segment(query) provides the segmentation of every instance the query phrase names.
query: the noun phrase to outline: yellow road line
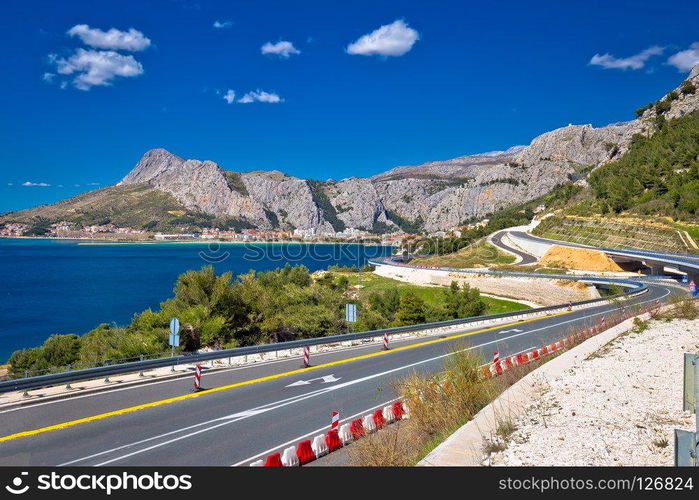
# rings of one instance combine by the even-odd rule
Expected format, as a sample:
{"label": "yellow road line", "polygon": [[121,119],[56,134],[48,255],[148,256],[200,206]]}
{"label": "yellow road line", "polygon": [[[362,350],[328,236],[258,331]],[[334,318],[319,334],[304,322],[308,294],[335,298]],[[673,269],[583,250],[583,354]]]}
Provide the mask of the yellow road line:
{"label": "yellow road line", "polygon": [[140,410],[159,406],[209,394],[298,374],[344,364],[390,353],[448,341],[455,339],[506,327],[554,317],[571,313],[568,311],[494,326],[468,332],[462,333],[418,343],[393,348],[387,351],[378,351],[349,358],[334,361],[312,366],[239,382],[202,391],[169,398],[77,419],[32,430],[23,431],[0,437],[0,443],[24,437],[32,436],[77,425],[100,420],[133,412]]}

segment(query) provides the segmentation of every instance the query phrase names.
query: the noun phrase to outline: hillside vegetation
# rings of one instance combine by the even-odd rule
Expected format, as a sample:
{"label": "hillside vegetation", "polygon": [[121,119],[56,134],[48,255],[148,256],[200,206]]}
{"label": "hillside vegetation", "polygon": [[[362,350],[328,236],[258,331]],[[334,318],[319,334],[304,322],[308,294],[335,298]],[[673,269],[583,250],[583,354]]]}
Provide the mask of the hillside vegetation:
{"label": "hillside vegetation", "polygon": [[620,158],[597,169],[588,178],[594,200],[590,205],[590,210],[596,210],[603,214],[630,211],[645,215],[656,215],[669,216],[677,220],[699,220],[699,110],[688,115],[665,122],[660,120],[660,129],[650,137],[635,136],[629,151]]}
{"label": "hillside vegetation", "polygon": [[100,225],[112,223],[116,226],[155,231],[175,230],[186,231],[217,224],[221,227],[240,227],[242,222],[234,220],[222,220],[207,214],[190,211],[169,194],[145,185],[131,185],[127,186],[112,186],[88,192],[57,203],[20,211],[7,213],[0,216],[0,223],[23,223],[32,225],[28,234],[41,235],[48,224],[60,221],[74,222],[80,225]]}
{"label": "hillside vegetation", "polygon": [[604,217],[589,217],[591,218],[554,216],[544,219],[531,233],[549,239],[565,241],[603,248],[634,248],[656,250],[678,253],[690,252],[696,250],[685,242],[686,238],[681,235],[680,231],[667,224],[653,223],[635,218],[619,218],[611,219]]}
{"label": "hillside vegetation", "polygon": [[[148,309],[134,316],[128,326],[102,324],[82,336],[71,334],[51,336],[39,347],[15,351],[9,359],[10,376],[34,375],[63,370],[69,365],[75,368],[148,356],[157,357],[168,351],[169,322],[172,317],[178,317],[182,323],[180,352],[192,352],[203,347],[220,348],[325,336],[348,332],[348,326],[345,320],[345,303],[357,303],[358,321],[353,327],[354,332],[480,315],[488,311],[512,310],[521,304],[480,297],[479,289],[467,287],[460,288],[454,283],[449,289],[416,287],[384,278],[349,272],[345,268],[313,277],[305,266],[288,266],[282,268],[263,272],[251,271],[234,279],[231,273],[216,275],[211,266],[182,274],[176,282],[172,297],[162,302],[157,310]],[[361,275],[365,288],[358,290],[350,285],[357,282]]]}

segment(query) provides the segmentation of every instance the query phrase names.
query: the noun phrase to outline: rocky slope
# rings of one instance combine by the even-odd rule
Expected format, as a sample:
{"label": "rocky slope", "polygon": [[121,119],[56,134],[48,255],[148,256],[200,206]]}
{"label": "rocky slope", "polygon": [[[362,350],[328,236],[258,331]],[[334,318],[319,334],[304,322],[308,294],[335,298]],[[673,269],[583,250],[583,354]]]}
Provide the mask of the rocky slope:
{"label": "rocky slope", "polygon": [[[471,219],[480,218],[501,208],[537,198],[570,180],[583,182],[588,172],[626,152],[634,134],[654,132],[656,109],[651,107],[639,119],[598,128],[587,125],[570,125],[539,135],[527,146],[518,146],[502,151],[459,157],[451,160],[430,162],[419,165],[397,167],[370,178],[351,178],[338,181],[315,181],[288,176],[278,171],[230,172],[211,161],[186,160],[163,149],[149,150],[117,187],[144,186],[169,194],[190,212],[261,228],[313,229],[320,233],[353,228],[381,232],[400,229],[433,231],[455,227]],[[663,114],[669,119],[699,108],[699,90],[668,101],[670,108]],[[26,218],[27,214],[19,212],[1,217],[0,222]],[[699,86],[699,66],[694,68],[688,79]]]}

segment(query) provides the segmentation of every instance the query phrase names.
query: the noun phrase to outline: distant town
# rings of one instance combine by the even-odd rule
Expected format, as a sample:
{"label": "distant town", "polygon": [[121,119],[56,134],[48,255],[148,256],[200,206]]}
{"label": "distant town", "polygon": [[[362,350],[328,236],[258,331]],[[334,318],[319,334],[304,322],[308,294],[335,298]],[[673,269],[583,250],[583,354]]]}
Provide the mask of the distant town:
{"label": "distant town", "polygon": [[[0,237],[30,237],[135,242],[158,241],[162,242],[205,241],[240,242],[348,242],[384,245],[399,245],[405,240],[416,238],[415,234],[400,232],[377,234],[354,228],[347,228],[339,232],[318,232],[314,229],[275,230],[245,229],[238,231],[216,228],[202,228],[195,232],[169,233],[155,232],[127,227],[119,227],[113,224],[93,225],[81,225],[75,222],[62,221],[47,225],[44,234],[30,234],[30,224],[18,223],[7,223],[0,226]],[[422,236],[432,237],[461,236],[461,231],[488,224],[488,218],[476,223],[454,228],[448,231],[436,231]]]}

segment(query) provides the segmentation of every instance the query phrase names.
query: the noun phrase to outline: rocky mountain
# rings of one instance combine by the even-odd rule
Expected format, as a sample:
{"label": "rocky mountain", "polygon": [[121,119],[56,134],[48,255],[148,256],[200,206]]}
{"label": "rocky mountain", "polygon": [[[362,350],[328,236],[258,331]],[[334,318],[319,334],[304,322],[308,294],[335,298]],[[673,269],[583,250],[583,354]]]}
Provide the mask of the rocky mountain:
{"label": "rocky mountain", "polygon": [[[635,134],[652,134],[657,127],[657,116],[662,114],[667,120],[699,108],[699,91],[687,92],[678,87],[654,105],[642,111],[637,119],[598,128],[587,125],[570,125],[539,135],[528,146],[516,146],[506,150],[460,157],[449,160],[397,167],[370,178],[350,178],[339,181],[318,181],[293,177],[278,171],[237,172],[225,170],[213,161],[186,160],[163,149],[154,149],[147,152],[132,170],[114,187],[116,191],[137,187],[165,193],[187,212],[186,217],[201,217],[228,225],[264,228],[313,229],[318,233],[340,231],[348,227],[379,232],[398,230],[436,230],[452,228],[472,219],[481,218],[501,208],[537,198],[570,181],[584,182],[585,176],[594,169],[622,155],[628,148]],[[0,222],[18,221],[37,216],[37,209],[3,215]],[[71,218],[71,199],[58,204],[67,210],[50,210],[51,217]],[[689,84],[699,86],[699,65],[686,80]]]}

